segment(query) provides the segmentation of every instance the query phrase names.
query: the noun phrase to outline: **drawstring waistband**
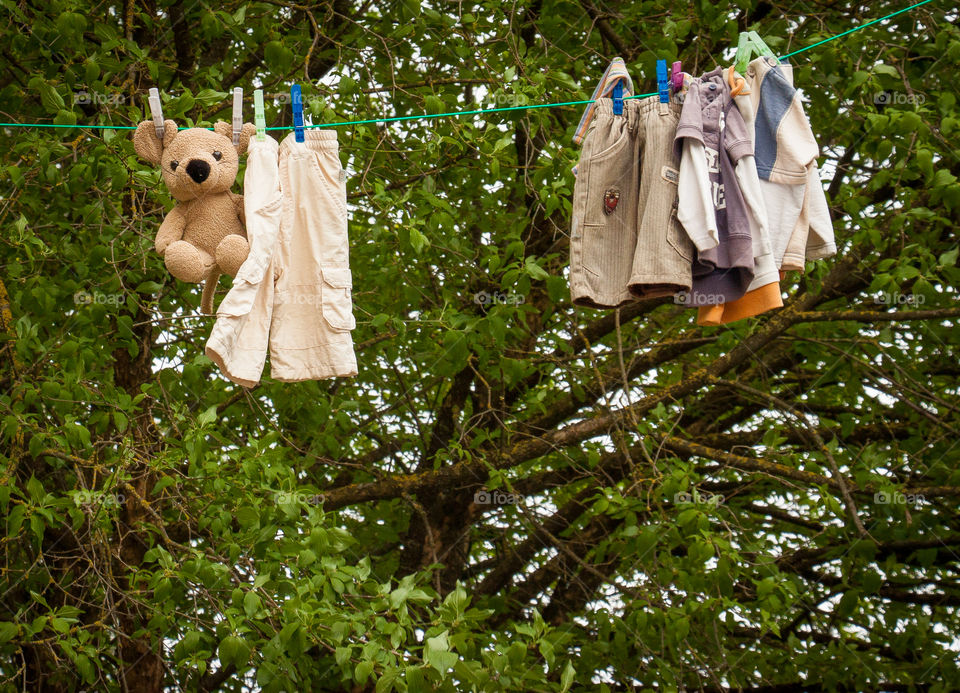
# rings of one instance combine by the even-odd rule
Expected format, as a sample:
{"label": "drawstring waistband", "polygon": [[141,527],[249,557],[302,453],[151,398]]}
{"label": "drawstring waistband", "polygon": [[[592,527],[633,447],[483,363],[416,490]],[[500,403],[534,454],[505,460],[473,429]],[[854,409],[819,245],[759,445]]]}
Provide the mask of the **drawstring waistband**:
{"label": "drawstring waistband", "polygon": [[304,134],[304,143],[299,143],[295,141],[295,133],[292,132],[284,137],[280,144],[280,148],[281,152],[287,151],[292,152],[301,149],[306,149],[315,151],[319,151],[331,149],[336,150],[338,146],[337,137],[337,132],[329,129],[305,129]]}

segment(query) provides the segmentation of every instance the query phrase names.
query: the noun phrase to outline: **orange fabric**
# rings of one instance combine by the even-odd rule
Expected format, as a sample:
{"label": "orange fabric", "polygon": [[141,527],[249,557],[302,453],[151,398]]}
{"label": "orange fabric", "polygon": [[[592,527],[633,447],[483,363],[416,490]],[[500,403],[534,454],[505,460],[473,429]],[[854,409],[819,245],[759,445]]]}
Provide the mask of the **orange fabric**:
{"label": "orange fabric", "polygon": [[782,299],[778,282],[773,282],[746,293],[740,299],[724,304],[701,306],[698,310],[697,324],[703,326],[715,326],[758,315],[775,308],[783,307]]}
{"label": "orange fabric", "polygon": [[746,83],[745,79],[736,74],[736,83],[734,83],[735,71],[735,65],[730,65],[728,73],[728,83],[731,89],[731,97],[735,97],[741,94],[749,96],[750,92],[743,92]]}

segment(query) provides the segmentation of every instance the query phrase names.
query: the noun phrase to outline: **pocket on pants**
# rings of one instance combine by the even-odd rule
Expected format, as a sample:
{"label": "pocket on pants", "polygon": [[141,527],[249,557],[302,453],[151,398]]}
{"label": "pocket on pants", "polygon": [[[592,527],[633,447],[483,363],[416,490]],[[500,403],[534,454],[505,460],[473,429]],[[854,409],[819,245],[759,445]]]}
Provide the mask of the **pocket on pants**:
{"label": "pocket on pants", "polygon": [[609,227],[634,227],[636,222],[635,215],[637,187],[637,163],[633,153],[630,134],[625,127],[613,143],[597,154],[585,152],[585,156],[581,158],[580,170],[575,184],[581,191],[584,224]]}
{"label": "pocket on pants", "polygon": [[343,170],[336,148],[311,152],[310,162],[322,184],[336,204],[338,209],[345,217],[348,213],[346,202],[346,190]]}
{"label": "pocket on pants", "polygon": [[605,254],[608,249],[604,240],[604,228],[603,224],[585,223],[582,227],[583,238],[580,257],[580,269],[596,278],[600,278]]}
{"label": "pocket on pants", "polygon": [[678,170],[670,166],[664,166],[661,171],[662,184],[666,187],[666,194],[672,197],[671,209],[667,229],[667,241],[680,256],[685,260],[692,262],[695,254],[695,246],[678,218],[678,211],[679,199],[677,194],[679,174]]}
{"label": "pocket on pants", "polygon": [[629,128],[623,123],[619,132],[612,134],[604,131],[595,126],[588,134],[591,138],[583,144],[584,158],[592,162],[599,163],[609,158],[621,150],[628,142],[630,135]]}
{"label": "pocket on pants", "polygon": [[671,212],[667,233],[667,240],[680,257],[687,261],[693,262],[695,252],[695,247],[686,232],[677,218],[676,210],[674,208]]}
{"label": "pocket on pants", "polygon": [[352,275],[350,269],[342,268],[322,267],[322,274],[323,283],[321,295],[321,305],[323,318],[331,328],[337,331],[349,331],[354,329],[356,325],[352,310]]}
{"label": "pocket on pants", "polygon": [[279,191],[268,203],[250,213],[247,219],[247,235],[250,246],[250,253],[245,261],[241,266],[236,276],[235,285],[239,279],[250,284],[257,284],[261,282],[273,257],[278,235],[282,210],[282,198]]}

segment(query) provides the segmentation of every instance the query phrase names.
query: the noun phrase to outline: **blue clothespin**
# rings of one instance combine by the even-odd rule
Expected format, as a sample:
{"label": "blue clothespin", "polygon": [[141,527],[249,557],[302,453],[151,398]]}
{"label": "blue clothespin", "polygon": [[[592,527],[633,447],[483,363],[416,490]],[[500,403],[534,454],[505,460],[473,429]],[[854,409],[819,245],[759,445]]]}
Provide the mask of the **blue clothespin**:
{"label": "blue clothespin", "polygon": [[614,86],[613,93],[613,115],[623,115],[623,80],[619,78]]}
{"label": "blue clothespin", "polygon": [[656,72],[658,87],[659,99],[660,103],[669,103],[669,80],[667,70],[667,65],[666,60],[662,59],[656,61]]}
{"label": "blue clothespin", "polygon": [[305,141],[304,132],[303,106],[302,101],[301,89],[300,85],[296,84],[291,86],[291,95],[293,114],[295,141],[301,143]]}

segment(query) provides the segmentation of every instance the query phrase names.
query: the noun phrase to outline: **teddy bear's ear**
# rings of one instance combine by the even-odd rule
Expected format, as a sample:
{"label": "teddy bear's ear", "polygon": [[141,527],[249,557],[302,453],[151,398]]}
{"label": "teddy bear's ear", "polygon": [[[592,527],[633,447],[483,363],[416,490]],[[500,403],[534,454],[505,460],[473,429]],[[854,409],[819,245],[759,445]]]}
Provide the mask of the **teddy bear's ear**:
{"label": "teddy bear's ear", "polygon": [[[246,152],[250,137],[255,133],[255,125],[246,122],[242,127],[239,137],[239,141],[236,146],[238,155]],[[233,136],[232,124],[222,121],[217,121],[213,126],[215,132],[226,137],[232,144]]]}
{"label": "teddy bear's ear", "polygon": [[140,122],[133,136],[135,152],[148,163],[159,164],[161,160],[163,148],[170,145],[177,134],[177,126],[173,120],[166,120],[164,124],[164,136],[162,142],[157,136],[156,130],[153,120]]}
{"label": "teddy bear's ear", "polygon": [[246,152],[249,144],[250,138],[255,134],[256,130],[255,125],[251,123],[245,123],[242,128],[239,139],[238,150],[238,154],[242,154]]}
{"label": "teddy bear's ear", "polygon": [[232,144],[232,124],[222,121],[216,121],[213,126],[214,132],[229,139]]}

